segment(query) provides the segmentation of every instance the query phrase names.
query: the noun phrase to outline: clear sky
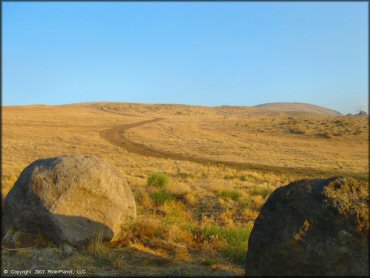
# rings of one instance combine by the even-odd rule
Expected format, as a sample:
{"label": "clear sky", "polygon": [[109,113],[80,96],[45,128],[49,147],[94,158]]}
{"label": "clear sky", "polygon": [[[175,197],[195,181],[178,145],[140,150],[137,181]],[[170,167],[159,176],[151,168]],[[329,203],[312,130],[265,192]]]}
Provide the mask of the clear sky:
{"label": "clear sky", "polygon": [[325,106],[345,113],[368,108],[368,2],[307,3],[279,2],[275,3],[235,2],[202,2],[104,3],[100,2],[60,3],[55,2],[43,3],[17,3],[3,2],[3,84],[2,97],[3,105],[58,104],[98,101],[153,103],[176,103],[213,106],[224,105],[254,105],[269,102],[305,102]]}

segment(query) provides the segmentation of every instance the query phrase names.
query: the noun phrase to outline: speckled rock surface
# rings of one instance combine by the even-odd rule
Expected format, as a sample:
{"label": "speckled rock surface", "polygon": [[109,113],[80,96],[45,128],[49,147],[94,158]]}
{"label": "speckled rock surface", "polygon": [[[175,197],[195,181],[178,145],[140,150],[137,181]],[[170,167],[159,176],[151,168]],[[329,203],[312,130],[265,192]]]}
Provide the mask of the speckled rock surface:
{"label": "speckled rock surface", "polygon": [[337,177],[327,179],[303,180],[294,182],[288,185],[275,190],[264,205],[256,221],[250,237],[246,263],[246,275],[364,275],[368,276],[368,235],[369,231],[368,210],[369,205],[368,184],[352,179]]}
{"label": "speckled rock surface", "polygon": [[58,244],[66,243],[78,247],[86,244],[100,232],[104,240],[109,240],[116,234],[120,232],[121,225],[136,220],[136,207],[133,195],[128,185],[116,167],[107,162],[96,157],[88,156],[77,156],[67,155],[57,157],[37,160],[24,169],[15,184],[6,197],[4,207],[4,217],[14,229],[30,233],[40,232]]}

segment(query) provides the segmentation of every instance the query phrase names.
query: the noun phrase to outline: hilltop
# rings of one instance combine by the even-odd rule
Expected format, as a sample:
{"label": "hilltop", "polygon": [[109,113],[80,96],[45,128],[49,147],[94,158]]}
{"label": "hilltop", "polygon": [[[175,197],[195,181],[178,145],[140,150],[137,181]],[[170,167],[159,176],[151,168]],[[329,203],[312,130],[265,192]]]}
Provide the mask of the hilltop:
{"label": "hilltop", "polygon": [[290,102],[277,102],[275,103],[267,103],[254,106],[254,107],[268,109],[268,110],[285,111],[292,111],[303,112],[312,113],[331,116],[337,116],[342,115],[341,113],[332,109],[327,108],[320,106],[306,103]]}
{"label": "hilltop", "polygon": [[139,113],[143,115],[155,115],[192,116],[199,116],[203,117],[216,116],[245,118],[246,117],[263,117],[300,116],[306,117],[309,114],[313,116],[343,116],[341,113],[335,110],[312,104],[307,103],[285,102],[260,104],[253,106],[235,106],[229,105],[213,106],[199,105],[177,104],[145,103],[104,102],[84,102],[86,103],[81,103],[58,105],[60,107],[78,106],[85,107],[90,107],[122,113],[124,111],[127,113]]}

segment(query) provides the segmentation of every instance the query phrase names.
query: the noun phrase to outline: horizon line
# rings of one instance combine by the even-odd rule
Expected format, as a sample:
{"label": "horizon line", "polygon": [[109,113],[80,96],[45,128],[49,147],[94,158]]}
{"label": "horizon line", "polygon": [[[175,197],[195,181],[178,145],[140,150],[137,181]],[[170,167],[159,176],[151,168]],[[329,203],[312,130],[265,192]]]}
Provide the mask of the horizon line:
{"label": "horizon line", "polygon": [[[51,104],[40,103],[24,104],[13,104],[7,105],[1,104],[1,107],[14,107],[37,106],[55,106],[78,105],[88,104],[109,103],[114,103],[131,104],[154,105],[176,105],[189,106],[208,107],[212,108],[223,107],[257,107],[262,105],[277,104],[299,104],[310,105],[332,110],[344,115],[345,114],[333,108],[316,104],[306,102],[290,101],[285,101],[269,102],[252,105],[232,105],[228,104],[212,105],[195,104],[179,103],[164,103],[142,102],[135,102],[113,101],[87,101],[83,102],[75,102],[71,103]],[[365,111],[366,113],[369,108],[369,105],[365,105],[368,107]],[[356,109],[359,111],[364,111],[363,109]],[[258,108],[263,108],[262,106]]]}

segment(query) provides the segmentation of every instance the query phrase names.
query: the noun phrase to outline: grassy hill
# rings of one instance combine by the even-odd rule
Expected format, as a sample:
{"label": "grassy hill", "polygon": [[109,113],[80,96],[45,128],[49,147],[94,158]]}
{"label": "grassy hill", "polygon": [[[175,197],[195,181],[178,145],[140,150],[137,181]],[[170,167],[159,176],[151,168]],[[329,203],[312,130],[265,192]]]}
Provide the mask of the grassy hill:
{"label": "grassy hill", "polygon": [[327,108],[311,104],[306,103],[288,102],[278,102],[276,103],[270,103],[262,104],[254,106],[255,107],[271,110],[282,111],[292,111],[303,112],[312,113],[331,116],[337,116],[342,114],[332,109]]}
{"label": "grassy hill", "polygon": [[[199,106],[102,102],[55,106],[40,105],[3,107],[2,130],[2,169],[1,186],[3,197],[10,190],[20,173],[28,164],[37,159],[65,154],[79,154],[94,155],[111,162],[119,169],[134,193],[138,211],[138,221],[134,227],[126,227],[119,239],[110,243],[93,242],[90,247],[65,258],[59,248],[40,239],[32,248],[15,251],[2,249],[3,269],[29,269],[34,266],[52,269],[84,269],[91,275],[176,275],[243,275],[249,234],[262,206],[273,190],[296,179],[340,175],[351,176],[366,179],[368,174],[368,117],[352,117],[295,111],[283,111],[253,107],[211,107]],[[164,188],[153,187],[150,182],[157,173],[163,173],[169,179]]]}

